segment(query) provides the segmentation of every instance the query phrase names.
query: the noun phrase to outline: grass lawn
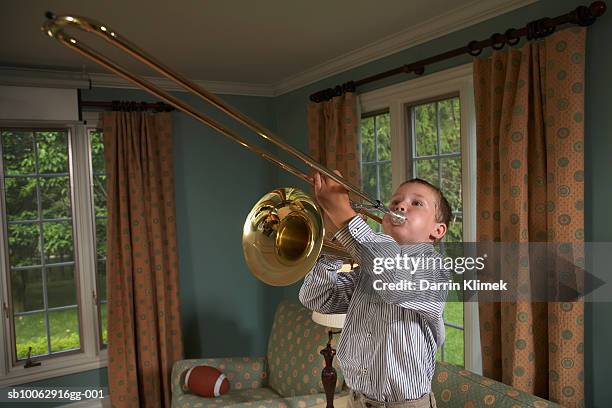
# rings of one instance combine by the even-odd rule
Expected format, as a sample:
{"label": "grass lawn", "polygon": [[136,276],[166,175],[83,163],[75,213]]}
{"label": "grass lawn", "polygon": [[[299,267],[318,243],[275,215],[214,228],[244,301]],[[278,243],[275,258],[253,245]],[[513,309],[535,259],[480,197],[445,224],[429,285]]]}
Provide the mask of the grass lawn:
{"label": "grass lawn", "polygon": [[[34,314],[15,317],[15,327],[17,351],[17,355],[18,359],[27,358],[28,348],[32,346],[32,355],[44,355],[49,353],[47,342],[46,326],[44,312],[40,312]],[[76,349],[80,348],[80,338],[78,324],[78,314],[76,308],[57,311],[49,311],[49,319],[51,352],[55,352]],[[103,304],[101,309],[103,325],[103,340],[107,343],[106,314],[106,304]]]}
{"label": "grass lawn", "polygon": [[[444,360],[458,366],[464,367],[464,331],[449,326],[445,326],[445,332],[446,338],[444,346]],[[463,302],[457,300],[457,296],[455,292],[450,292],[445,306],[444,317],[445,323],[451,323],[463,327],[464,325],[464,321],[463,310],[464,306]],[[439,349],[436,356],[438,360],[441,360],[441,349]]]}

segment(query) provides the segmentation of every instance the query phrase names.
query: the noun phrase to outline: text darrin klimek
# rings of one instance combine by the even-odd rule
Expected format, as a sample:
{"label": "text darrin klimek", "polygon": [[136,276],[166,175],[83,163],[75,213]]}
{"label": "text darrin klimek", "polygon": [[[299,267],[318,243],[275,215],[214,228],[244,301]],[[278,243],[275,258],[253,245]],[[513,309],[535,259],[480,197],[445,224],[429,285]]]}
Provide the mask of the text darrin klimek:
{"label": "text darrin klimek", "polygon": [[508,290],[508,283],[502,280],[495,282],[482,282],[476,279],[466,280],[462,284],[458,282],[454,282],[450,280],[445,282],[434,282],[423,279],[419,279],[415,281],[407,280],[401,280],[398,282],[394,282],[388,283],[381,280],[374,280],[373,284],[374,290],[418,290],[422,291],[429,290],[437,291],[444,290],[465,290],[482,291],[486,290],[491,291],[504,291]]}
{"label": "text darrin klimek", "polygon": [[[450,270],[461,275],[467,270],[483,270],[486,256],[473,258],[474,257],[443,257],[409,256],[405,254],[402,256],[398,255],[393,258],[373,258],[373,272],[378,275],[390,270],[406,270],[413,274],[420,269],[438,270],[443,269]],[[373,284],[374,290],[416,290],[423,291],[432,290],[437,291],[441,290],[502,291],[508,290],[508,283],[501,279],[497,282],[482,282],[477,279],[467,279],[461,283],[450,280],[441,282],[422,279],[408,280],[404,279],[397,282],[384,282],[380,280],[374,280]]]}

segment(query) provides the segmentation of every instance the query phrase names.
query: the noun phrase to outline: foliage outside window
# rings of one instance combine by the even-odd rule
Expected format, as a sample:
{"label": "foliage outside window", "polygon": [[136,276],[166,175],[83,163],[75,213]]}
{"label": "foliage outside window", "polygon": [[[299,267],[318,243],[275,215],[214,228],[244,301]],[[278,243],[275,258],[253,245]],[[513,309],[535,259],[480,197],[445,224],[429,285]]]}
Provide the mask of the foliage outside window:
{"label": "foliage outside window", "polygon": [[37,131],[14,129],[1,129],[0,142],[2,150],[5,220],[3,228],[8,239],[8,278],[12,303],[10,318],[13,324],[15,345],[14,355],[19,359],[26,358],[30,346],[34,355],[46,355],[80,349],[81,343],[73,230],[69,136],[66,130]]}
{"label": "foliage outside window", "polygon": [[[462,196],[460,104],[459,96],[436,101],[411,106],[409,110],[410,136],[412,175],[425,180],[440,188],[443,193],[450,203],[453,214],[444,242],[463,242],[463,219]],[[444,313],[444,317],[446,329],[446,342],[438,352],[437,358],[464,367],[464,306],[461,300],[461,293],[450,291]]]}

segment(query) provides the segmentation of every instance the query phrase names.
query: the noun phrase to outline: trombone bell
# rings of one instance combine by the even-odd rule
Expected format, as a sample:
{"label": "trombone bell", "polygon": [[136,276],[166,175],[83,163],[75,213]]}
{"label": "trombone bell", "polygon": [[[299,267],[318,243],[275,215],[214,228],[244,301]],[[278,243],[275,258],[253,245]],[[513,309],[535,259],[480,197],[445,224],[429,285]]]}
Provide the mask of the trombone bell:
{"label": "trombone bell", "polygon": [[322,248],[325,233],[322,214],[313,199],[301,190],[294,188],[281,188],[264,195],[255,205],[246,218],[243,230],[242,244],[246,262],[254,276],[265,283],[274,286],[286,286],[298,281],[310,271],[316,262]]}

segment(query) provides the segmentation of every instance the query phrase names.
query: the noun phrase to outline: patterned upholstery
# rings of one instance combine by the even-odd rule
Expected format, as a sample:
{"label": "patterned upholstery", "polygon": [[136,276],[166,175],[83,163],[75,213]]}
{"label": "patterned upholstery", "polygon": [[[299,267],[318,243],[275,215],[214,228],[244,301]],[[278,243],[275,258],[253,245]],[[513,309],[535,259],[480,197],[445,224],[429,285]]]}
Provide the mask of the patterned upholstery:
{"label": "patterned upholstery", "polygon": [[[239,408],[243,407],[266,408],[306,408],[325,402],[325,395],[321,393],[284,398],[267,386],[266,361],[265,357],[244,357],[242,358],[195,359],[177,361],[173,366],[172,379],[172,407],[177,408],[197,407],[208,408],[228,407]],[[191,367],[196,365],[207,365],[218,368],[230,379],[231,387],[229,393],[217,398],[203,398],[192,394],[184,388],[184,374]],[[339,397],[347,394],[348,390],[343,390],[335,395]]]}
{"label": "patterned upholstery", "polygon": [[432,383],[432,389],[435,395],[438,407],[456,407],[473,408],[486,406],[505,407],[511,408],[528,407],[542,408],[547,407],[561,407],[557,404],[526,393],[504,384],[473,373],[448,363],[437,362],[436,371]]}
{"label": "patterned upholstery", "polygon": [[[282,302],[278,307],[269,341],[267,357],[255,357],[181,360],[174,364],[172,374],[172,408],[198,407],[207,408],[228,407],[241,408],[245,407],[264,408],[305,408],[325,403],[325,396],[321,391],[320,371],[324,360],[318,352],[327,341],[325,329],[311,322],[309,311],[294,303]],[[497,406],[510,408],[529,407],[543,408],[548,407],[555,408],[559,405],[520,391],[512,387],[467,371],[447,363],[437,363],[432,389],[436,397],[438,407],[465,407]],[[192,394],[182,386],[185,372],[194,365],[209,365],[217,368],[229,378],[231,386],[229,393],[218,398],[203,398]],[[277,388],[270,387],[271,376],[281,374],[275,382]],[[336,398],[347,395],[347,390],[337,388]],[[340,371],[338,371],[340,387],[343,382]],[[281,390],[286,393],[284,397],[274,390]],[[304,373],[314,373],[304,380]],[[283,377],[290,377],[291,381],[283,381]],[[313,345],[303,338],[312,339]]]}
{"label": "patterned upholstery", "polygon": [[[311,318],[311,311],[298,304],[283,300],[278,307],[275,316],[268,345],[267,359],[269,366],[269,386],[284,397],[292,397],[298,395],[315,394],[324,392],[321,380],[321,371],[325,364],[320,350],[324,348],[327,342],[327,328],[314,323]],[[340,392],[344,381],[342,374],[337,365],[337,359],[333,359],[338,375],[336,386],[336,392]],[[331,344],[335,347],[337,335]]]}
{"label": "patterned upholstery", "polygon": [[[312,322],[310,311],[295,302],[283,301],[277,308],[268,346],[267,357],[247,357],[196,359],[179,360],[174,364],[172,374],[172,407],[201,407],[206,408],[223,407],[305,408],[324,403],[325,397],[321,381],[321,370],[324,365],[323,357],[318,353],[327,344],[327,329]],[[192,394],[183,386],[185,372],[194,365],[208,365],[217,368],[227,376],[230,382],[230,393],[217,398],[203,398]],[[338,378],[335,397],[341,397],[349,392],[341,388],[345,380],[337,366]],[[275,375],[275,380],[271,381],[270,375]]]}

